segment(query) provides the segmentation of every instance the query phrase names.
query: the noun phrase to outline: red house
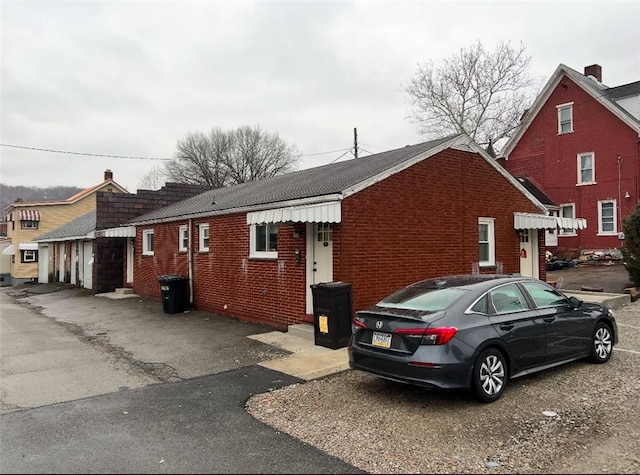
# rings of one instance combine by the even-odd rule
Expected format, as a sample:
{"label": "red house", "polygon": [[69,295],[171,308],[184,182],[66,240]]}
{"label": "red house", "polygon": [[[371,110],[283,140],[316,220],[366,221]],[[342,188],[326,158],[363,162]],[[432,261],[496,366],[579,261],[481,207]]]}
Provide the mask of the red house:
{"label": "red house", "polygon": [[136,294],[160,298],[159,275],[176,274],[189,278],[191,304],[199,309],[265,323],[281,328],[311,320],[313,313],[311,284],[339,281],[351,283],[353,310],[364,308],[408,283],[431,277],[465,273],[519,273],[544,278],[545,249],[542,228],[557,228],[556,218],[548,216],[548,208],[466,136],[459,135],[351,160],[206,192],[136,218],[128,224],[136,226],[133,289]]}
{"label": "red house", "polygon": [[609,250],[623,247],[622,227],[624,218],[634,212],[640,196],[640,81],[616,87],[607,87],[602,82],[602,68],[596,64],[584,68],[583,75],[561,63],[523,119],[520,127],[503,149],[501,163],[514,176],[527,178],[540,188],[557,204],[559,217],[574,218],[578,216],[586,218],[587,229],[561,229],[557,236],[549,233],[546,245],[559,253],[576,256],[586,250]]}

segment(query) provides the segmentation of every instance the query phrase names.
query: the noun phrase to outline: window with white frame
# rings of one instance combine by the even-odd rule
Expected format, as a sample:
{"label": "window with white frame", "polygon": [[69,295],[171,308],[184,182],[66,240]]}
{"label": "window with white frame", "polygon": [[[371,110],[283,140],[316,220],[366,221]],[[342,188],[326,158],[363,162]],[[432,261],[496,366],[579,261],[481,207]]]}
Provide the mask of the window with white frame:
{"label": "window with white frame", "polygon": [[38,258],[37,260],[38,255],[36,250],[22,250],[21,253],[21,258],[22,263],[32,263],[37,262]]}
{"label": "window with white frame", "polygon": [[179,251],[184,252],[188,250],[189,239],[188,232],[188,227],[185,225],[183,225],[179,227]]}
{"label": "window with white frame", "polygon": [[595,183],[595,156],[593,152],[589,152],[587,153],[582,153],[577,155],[577,167],[578,171],[577,182],[579,184],[590,184]]}
{"label": "window with white frame", "polygon": [[[575,203],[568,203],[566,204],[561,204],[559,212],[560,217],[574,219],[575,217]],[[559,233],[560,236],[575,236],[576,234],[574,229],[562,228]]]}
{"label": "window with white frame", "polygon": [[274,224],[264,224],[260,225],[252,225],[250,231],[250,257],[261,258],[269,258],[273,259],[277,258],[278,227]]}
{"label": "window with white frame", "polygon": [[143,255],[154,255],[154,230],[143,230],[142,237],[143,238],[142,243],[142,251]]}
{"label": "window with white frame", "polygon": [[38,221],[27,220],[23,220],[22,222],[21,220],[21,229],[38,229]]}
{"label": "window with white frame", "polygon": [[478,238],[479,244],[479,266],[495,266],[495,245],[494,218],[478,218],[479,234]]}
{"label": "window with white frame", "polygon": [[210,240],[209,239],[209,224],[200,224],[199,227],[199,252],[205,252],[209,251]]}
{"label": "window with white frame", "polygon": [[569,133],[573,132],[573,119],[572,115],[573,103],[568,103],[557,106],[558,114],[558,134],[562,134]]}
{"label": "window with white frame", "polygon": [[617,233],[616,210],[616,200],[603,200],[598,202],[598,221],[599,225],[598,232],[599,235],[613,235]]}

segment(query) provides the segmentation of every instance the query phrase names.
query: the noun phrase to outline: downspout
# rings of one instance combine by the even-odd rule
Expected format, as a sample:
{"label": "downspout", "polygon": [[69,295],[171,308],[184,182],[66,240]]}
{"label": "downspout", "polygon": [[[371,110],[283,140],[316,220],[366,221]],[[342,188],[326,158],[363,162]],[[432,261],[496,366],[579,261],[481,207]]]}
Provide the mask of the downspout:
{"label": "downspout", "polygon": [[189,289],[189,302],[192,309],[193,307],[193,260],[192,245],[193,241],[192,236],[193,224],[193,220],[191,217],[188,222],[188,250],[187,254],[188,258],[188,267]]}

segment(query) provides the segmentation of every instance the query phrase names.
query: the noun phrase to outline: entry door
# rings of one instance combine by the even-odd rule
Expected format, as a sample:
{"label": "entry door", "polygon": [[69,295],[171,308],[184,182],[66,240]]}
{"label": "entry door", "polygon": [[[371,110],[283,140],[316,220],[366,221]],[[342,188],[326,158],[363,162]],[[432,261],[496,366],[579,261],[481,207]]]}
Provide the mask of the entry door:
{"label": "entry door", "polygon": [[311,257],[307,261],[307,314],[313,314],[313,306],[312,295],[310,286],[314,284],[333,281],[333,231],[332,224],[328,223],[314,223],[307,226],[307,234],[309,237],[307,243],[307,255]]}
{"label": "entry door", "polygon": [[78,245],[76,240],[71,245],[71,249],[70,262],[71,266],[70,271],[70,283],[73,285],[79,285],[78,276],[78,270],[79,250]]}
{"label": "entry door", "polygon": [[49,252],[49,247],[40,245],[38,253],[38,283],[48,283],[49,265],[49,259],[50,261]]}
{"label": "entry door", "polygon": [[126,270],[126,283],[129,284],[133,282],[133,267],[134,245],[134,240],[131,238],[127,240],[127,247]]}
{"label": "entry door", "polygon": [[83,246],[83,253],[82,257],[83,267],[83,279],[82,284],[84,288],[88,289],[92,289],[92,284],[93,264],[94,260],[93,253],[93,241],[84,241]]}
{"label": "entry door", "polygon": [[539,276],[537,244],[537,229],[525,229],[520,231],[520,274],[523,276],[538,278]]}

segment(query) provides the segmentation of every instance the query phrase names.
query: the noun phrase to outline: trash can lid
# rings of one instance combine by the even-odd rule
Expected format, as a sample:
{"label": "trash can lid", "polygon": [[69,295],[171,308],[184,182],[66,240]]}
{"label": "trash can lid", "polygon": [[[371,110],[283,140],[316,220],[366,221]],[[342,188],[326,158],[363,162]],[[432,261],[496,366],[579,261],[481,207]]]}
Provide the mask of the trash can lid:
{"label": "trash can lid", "polygon": [[164,283],[165,282],[175,281],[188,280],[188,277],[183,276],[175,274],[168,274],[166,275],[161,275],[157,277],[158,282]]}
{"label": "trash can lid", "polygon": [[311,288],[323,287],[330,288],[334,288],[347,287],[351,286],[351,284],[345,282],[338,281],[334,282],[327,282],[315,284],[311,285]]}

